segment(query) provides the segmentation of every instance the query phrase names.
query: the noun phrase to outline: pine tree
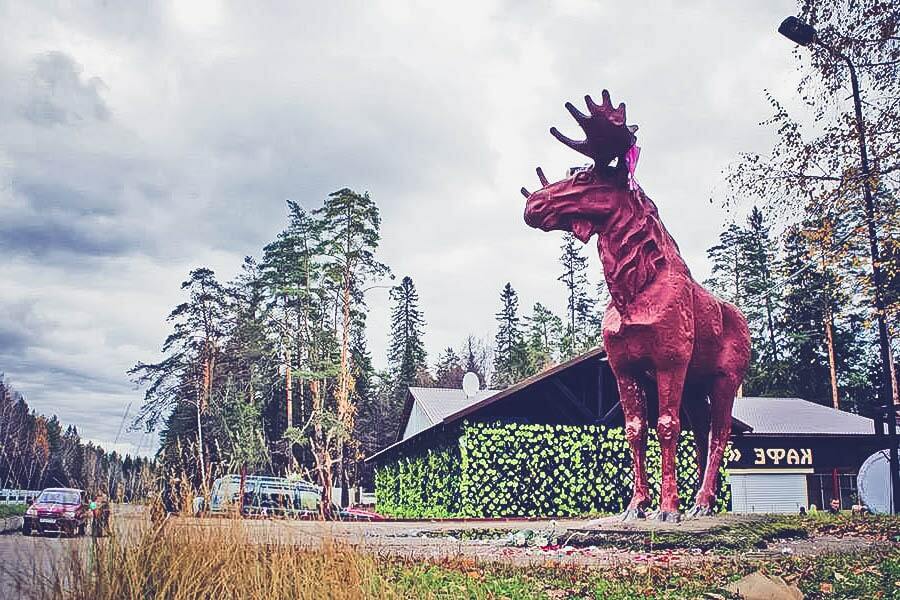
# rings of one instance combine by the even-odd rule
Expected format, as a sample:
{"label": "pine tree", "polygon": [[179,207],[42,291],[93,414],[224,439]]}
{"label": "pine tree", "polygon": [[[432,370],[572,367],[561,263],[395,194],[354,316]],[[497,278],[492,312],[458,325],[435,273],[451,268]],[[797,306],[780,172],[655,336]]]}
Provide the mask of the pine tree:
{"label": "pine tree", "polygon": [[831,404],[831,397],[824,325],[827,304],[831,303],[825,291],[828,284],[815,259],[809,255],[807,243],[798,227],[793,227],[787,232],[784,243],[785,251],[782,269],[793,276],[786,283],[784,294],[785,304],[781,329],[784,333],[787,349],[787,382],[791,393],[805,399],[825,404]]}
{"label": "pine tree", "polygon": [[506,387],[525,377],[528,371],[528,362],[526,346],[518,313],[518,297],[511,284],[507,282],[501,293],[501,310],[495,315],[498,323],[498,329],[495,339],[494,362],[494,370],[492,378],[492,387]]}
{"label": "pine tree", "polygon": [[567,321],[562,343],[562,358],[571,358],[590,346],[598,334],[590,328],[597,325],[594,310],[596,302],[589,294],[587,274],[587,258],[581,253],[581,245],[572,233],[566,233],[561,247],[562,253],[558,259],[564,271],[557,279],[565,285],[567,292]]}
{"label": "pine tree", "polygon": [[718,243],[707,250],[707,256],[711,264],[711,276],[703,283],[706,287],[715,293],[718,297],[731,303],[740,308],[745,284],[744,279],[746,272],[746,262],[744,251],[747,245],[747,231],[735,223],[730,223],[720,234]]}
{"label": "pine tree", "polygon": [[168,427],[169,435],[163,442],[174,442],[193,432],[198,437],[195,447],[197,454],[196,469],[189,472],[200,477],[195,482],[205,490],[210,482],[207,476],[207,456],[212,446],[209,440],[204,441],[206,414],[210,401],[216,397],[214,387],[226,332],[227,294],[210,268],[193,269],[182,287],[190,298],[173,309],[168,318],[172,325],[172,332],[163,343],[162,351],[165,356],[162,362],[151,364],[139,362],[129,372],[138,385],[150,384],[145,393],[144,403],[134,423],[145,425],[150,432],[168,411],[189,404],[193,407],[195,422],[189,426],[182,420],[178,421],[179,428]]}
{"label": "pine tree", "polygon": [[274,412],[269,433],[274,438],[280,438],[285,429],[296,424],[294,407],[299,407],[299,422],[303,423],[312,410],[311,401],[306,398],[307,378],[300,378],[298,394],[294,394],[296,373],[317,373],[329,370],[331,355],[329,346],[333,335],[328,318],[331,312],[328,307],[329,291],[324,282],[324,265],[318,251],[321,243],[323,223],[296,202],[288,200],[289,224],[274,241],[264,247],[260,266],[261,284],[264,290],[269,330],[278,341],[278,364],[283,378],[273,396]]}
{"label": "pine tree", "polygon": [[460,357],[452,347],[447,347],[439,357],[436,367],[435,380],[436,387],[451,388],[460,388],[462,384],[462,380],[466,372]]}
{"label": "pine tree", "polygon": [[407,388],[421,382],[423,371],[427,371],[427,356],[423,341],[425,321],[419,306],[419,298],[413,282],[409,276],[405,276],[399,285],[392,288],[390,295],[393,305],[391,312],[391,333],[388,354],[389,365],[393,374],[393,397],[396,405],[401,405],[406,395]]}
{"label": "pine tree", "polygon": [[533,308],[532,315],[527,318],[528,327],[527,336],[528,375],[537,373],[554,364],[561,341],[562,335],[562,320],[549,309],[540,303],[536,303]]}
{"label": "pine tree", "polygon": [[778,364],[779,352],[775,327],[776,311],[780,305],[774,273],[777,268],[776,249],[770,235],[770,230],[761,211],[755,205],[748,218],[747,234],[744,238],[743,253],[745,258],[747,275],[744,279],[744,294],[748,297],[755,298],[756,302],[747,302],[745,313],[759,339],[765,339],[767,346],[765,352],[766,360],[770,365]]}
{"label": "pine tree", "polygon": [[[340,325],[335,324],[335,329],[339,331],[340,351],[336,395],[337,417],[344,431],[348,434],[353,431],[356,406],[354,402],[351,357],[351,343],[354,336],[364,325],[364,312],[356,310],[363,299],[362,291],[367,281],[386,275],[389,271],[388,267],[374,257],[380,241],[380,214],[377,206],[367,193],[360,194],[345,188],[330,194],[322,207],[315,212],[322,220],[323,231],[321,251],[326,256],[326,271],[339,298]],[[342,506],[349,502],[349,482],[346,472],[346,444],[352,440],[346,439],[339,444],[342,494]]]}

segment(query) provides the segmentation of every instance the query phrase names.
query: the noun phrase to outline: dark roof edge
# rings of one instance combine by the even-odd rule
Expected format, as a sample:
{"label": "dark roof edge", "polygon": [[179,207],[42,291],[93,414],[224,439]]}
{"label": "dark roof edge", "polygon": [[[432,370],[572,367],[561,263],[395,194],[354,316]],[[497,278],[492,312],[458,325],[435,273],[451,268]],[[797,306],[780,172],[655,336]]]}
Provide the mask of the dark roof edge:
{"label": "dark roof edge", "polygon": [[398,433],[397,441],[363,460],[367,463],[400,446],[412,441],[442,425],[451,425],[478,410],[544,379],[568,368],[592,358],[599,356],[606,356],[603,347],[598,347],[551,368],[522,380],[511,386],[462,409],[446,417],[442,420],[406,439],[401,439],[405,424],[408,420],[414,397],[412,392],[408,390],[407,401],[400,419],[403,424]]}
{"label": "dark roof edge", "polygon": [[442,423],[447,424],[453,423],[483,408],[557,373],[585,361],[598,356],[607,355],[602,347],[598,347],[589,351],[520,381],[499,392],[466,407],[444,418]]}
{"label": "dark roof edge", "polygon": [[399,440],[371,455],[365,458],[362,462],[366,463],[373,461],[379,457],[399,447],[406,445],[414,440],[418,439],[425,434],[433,432],[438,428],[443,426],[443,422],[439,422],[429,427],[418,432],[408,438]]}

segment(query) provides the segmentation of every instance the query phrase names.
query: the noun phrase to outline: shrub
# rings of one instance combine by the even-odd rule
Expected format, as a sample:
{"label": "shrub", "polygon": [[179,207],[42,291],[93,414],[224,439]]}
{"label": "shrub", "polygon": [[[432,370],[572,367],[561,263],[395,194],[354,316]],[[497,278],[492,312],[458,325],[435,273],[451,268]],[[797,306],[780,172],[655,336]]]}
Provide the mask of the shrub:
{"label": "shrub", "polygon": [[0,518],[4,518],[24,515],[28,506],[24,504],[18,504],[4,505],[0,504]]}

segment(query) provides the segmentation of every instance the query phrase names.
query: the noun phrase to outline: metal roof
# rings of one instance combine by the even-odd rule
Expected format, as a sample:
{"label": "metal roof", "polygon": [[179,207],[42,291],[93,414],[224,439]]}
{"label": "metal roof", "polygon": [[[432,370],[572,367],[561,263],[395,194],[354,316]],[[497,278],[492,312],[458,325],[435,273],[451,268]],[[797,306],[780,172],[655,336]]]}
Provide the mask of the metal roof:
{"label": "metal roof", "polygon": [[753,435],[875,435],[874,420],[865,417],[798,398],[748,397],[740,397],[736,399],[732,413],[733,417],[749,425]]}
{"label": "metal roof", "polygon": [[410,387],[409,391],[415,401],[421,408],[430,421],[430,426],[441,422],[447,417],[471,405],[483,401],[501,390],[481,390],[471,397],[467,397],[461,388],[436,388]]}

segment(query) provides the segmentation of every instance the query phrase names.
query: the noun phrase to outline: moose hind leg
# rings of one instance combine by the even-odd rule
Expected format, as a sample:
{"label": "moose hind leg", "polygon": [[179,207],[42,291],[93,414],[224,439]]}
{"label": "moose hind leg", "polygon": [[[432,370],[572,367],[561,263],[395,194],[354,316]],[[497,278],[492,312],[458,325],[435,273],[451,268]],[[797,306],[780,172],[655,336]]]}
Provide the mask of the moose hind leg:
{"label": "moose hind leg", "polygon": [[693,389],[685,391],[683,402],[683,412],[686,417],[694,438],[697,458],[697,489],[702,483],[708,458],[710,423],[710,409],[706,397],[706,393]]}
{"label": "moose hind leg", "polygon": [[626,520],[645,517],[650,503],[646,466],[647,420],[647,404],[643,388],[636,378],[629,376],[618,376],[620,400],[625,422],[625,434],[631,451],[634,481],[633,486],[633,495],[622,517]]}
{"label": "moose hind leg", "polygon": [[711,515],[715,508],[716,498],[716,486],[718,474],[731,432],[733,403],[739,384],[735,377],[726,375],[716,379],[711,386],[710,395],[711,429],[709,456],[701,486],[697,493],[693,507],[689,513],[693,516]]}
{"label": "moose hind leg", "polygon": [[660,496],[660,507],[656,518],[662,521],[679,521],[680,517],[676,470],[676,453],[681,429],[680,412],[686,367],[657,372],[657,383],[659,399],[659,414],[657,430],[661,452],[661,460],[662,478]]}

